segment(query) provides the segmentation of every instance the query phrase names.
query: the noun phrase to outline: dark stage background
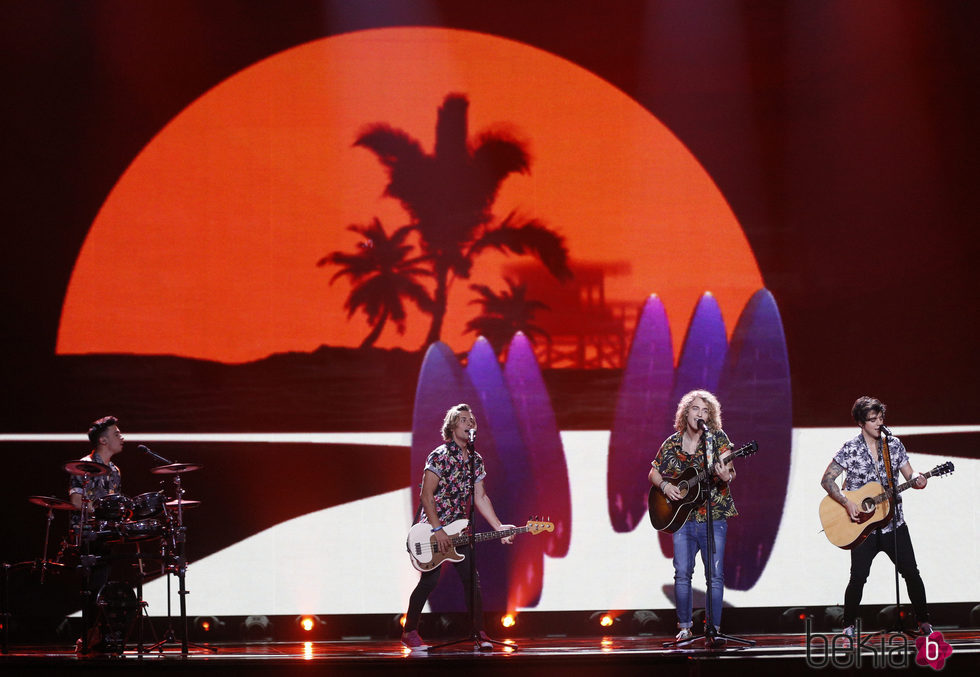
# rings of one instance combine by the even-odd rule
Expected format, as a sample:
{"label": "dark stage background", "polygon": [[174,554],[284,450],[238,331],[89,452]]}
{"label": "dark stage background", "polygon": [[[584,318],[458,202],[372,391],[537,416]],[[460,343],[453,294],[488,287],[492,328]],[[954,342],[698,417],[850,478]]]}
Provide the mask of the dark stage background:
{"label": "dark stage background", "polygon": [[[920,425],[975,424],[980,360],[976,345],[978,287],[975,271],[980,213],[980,87],[979,6],[964,2],[657,2],[566,0],[303,2],[168,0],[61,2],[14,0],[0,4],[3,94],[0,118],[3,142],[0,349],[4,390],[0,432],[83,432],[91,419],[112,411],[129,431],[410,431],[412,400],[422,354],[390,350],[380,357],[325,347],[308,357],[280,356],[240,366],[140,355],[121,358],[54,356],[59,319],[73,265],[95,216],[125,169],[163,126],[210,88],[265,57],[321,37],[386,26],[437,26],[472,30],[521,41],[567,59],[619,87],[673,131],[717,184],[744,230],[781,314],[789,353],[794,427],[848,426],[850,405],[859,394],[872,393],[888,403],[890,424]],[[0,444],[11,487],[3,494],[0,561],[36,557],[42,516],[24,500],[30,494],[62,495],[66,480],[57,465],[84,452],[84,446]],[[560,429],[610,429],[620,376],[614,369],[592,374],[559,369],[544,374]],[[244,518],[247,533],[310,510],[403,486],[408,458],[401,454],[378,483],[333,489],[315,505],[291,503],[255,518],[218,510],[201,519],[214,526]],[[212,448],[220,476],[242,472],[228,448]],[[233,499],[212,486],[211,503],[227,506]],[[691,242],[713,258],[725,260],[710,242]],[[171,453],[190,462],[196,450],[171,446]],[[321,371],[317,380],[308,379],[311,360]]]}

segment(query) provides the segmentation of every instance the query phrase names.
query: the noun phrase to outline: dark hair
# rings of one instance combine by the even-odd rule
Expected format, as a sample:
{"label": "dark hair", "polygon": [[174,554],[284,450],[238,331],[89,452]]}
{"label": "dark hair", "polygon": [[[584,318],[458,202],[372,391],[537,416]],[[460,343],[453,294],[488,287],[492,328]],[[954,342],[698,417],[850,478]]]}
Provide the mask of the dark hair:
{"label": "dark hair", "polygon": [[884,415],[886,411],[886,405],[879,400],[875,398],[867,396],[862,396],[856,400],[852,408],[852,415],[855,421],[858,425],[862,425],[871,418],[873,413],[876,417],[879,414]]}
{"label": "dark hair", "polygon": [[97,445],[101,436],[103,435],[108,428],[118,424],[118,419],[113,416],[106,416],[93,422],[90,426],[87,434],[90,441],[93,445]]}

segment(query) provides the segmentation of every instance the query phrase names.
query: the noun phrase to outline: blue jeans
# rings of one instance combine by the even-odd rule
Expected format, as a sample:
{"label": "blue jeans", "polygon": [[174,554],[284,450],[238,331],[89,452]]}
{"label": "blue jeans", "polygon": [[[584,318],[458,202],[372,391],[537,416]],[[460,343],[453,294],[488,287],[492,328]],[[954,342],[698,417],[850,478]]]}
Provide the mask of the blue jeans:
{"label": "blue jeans", "polygon": [[[707,522],[698,522],[691,518],[673,535],[674,554],[673,558],[676,606],[679,628],[690,628],[693,624],[692,616],[693,608],[692,581],[696,554],[700,550],[706,577],[708,573],[707,552]],[[713,618],[710,621],[716,626],[721,626],[724,582],[723,563],[728,521],[721,519],[713,521],[714,547],[714,575],[708,583]]]}

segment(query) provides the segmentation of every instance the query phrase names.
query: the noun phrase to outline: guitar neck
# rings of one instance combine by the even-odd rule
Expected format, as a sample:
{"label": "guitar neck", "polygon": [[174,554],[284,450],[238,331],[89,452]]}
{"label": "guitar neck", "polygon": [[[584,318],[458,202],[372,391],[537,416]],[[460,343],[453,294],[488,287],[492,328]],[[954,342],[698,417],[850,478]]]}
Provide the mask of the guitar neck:
{"label": "guitar neck", "polygon": [[[912,486],[915,480],[913,479],[896,486],[894,492],[895,495],[899,494]],[[889,498],[889,493],[887,490],[875,497],[875,502],[879,503]],[[932,470],[921,474],[921,477],[928,478],[934,475],[934,470]]]}
{"label": "guitar neck", "polygon": [[[479,533],[474,536],[474,542],[480,542],[505,538],[514,535],[528,532],[530,527],[524,526],[505,530]],[[464,545],[469,542],[469,535],[465,534],[460,534],[452,538],[453,545]]]}

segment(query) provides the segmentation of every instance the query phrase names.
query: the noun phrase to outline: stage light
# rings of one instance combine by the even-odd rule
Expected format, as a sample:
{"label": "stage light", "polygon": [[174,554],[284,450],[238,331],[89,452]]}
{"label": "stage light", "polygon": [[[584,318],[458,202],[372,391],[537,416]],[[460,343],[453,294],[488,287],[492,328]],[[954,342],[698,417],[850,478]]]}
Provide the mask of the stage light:
{"label": "stage light", "polygon": [[199,616],[194,619],[193,624],[194,628],[199,632],[205,634],[214,632],[224,627],[225,623],[216,617],[212,616]]}
{"label": "stage light", "polygon": [[323,625],[322,619],[315,615],[301,615],[296,618],[296,624],[304,633],[310,633]]}
{"label": "stage light", "polygon": [[272,624],[268,617],[264,615],[247,616],[243,622],[242,626],[246,640],[251,641],[270,641],[272,638]]}
{"label": "stage light", "polygon": [[654,634],[662,625],[662,621],[658,615],[652,610],[645,609],[634,611],[632,619],[635,634]]}
{"label": "stage light", "polygon": [[[899,612],[895,604],[883,607],[879,612],[877,617],[879,626],[888,629],[902,626],[906,615],[904,609]],[[897,618],[895,613],[898,612]]]}
{"label": "stage light", "polygon": [[806,609],[802,607],[791,607],[782,612],[780,622],[780,630],[784,632],[791,632],[798,631],[804,627],[805,621],[809,616]]}
{"label": "stage light", "polygon": [[517,622],[517,618],[515,614],[508,613],[503,616],[500,621],[502,627],[507,628],[511,628],[515,626]]}
{"label": "stage light", "polygon": [[843,628],[844,609],[840,606],[830,606],[825,608],[824,613],[824,629],[828,630],[840,628]]}
{"label": "stage light", "polygon": [[407,616],[404,614],[402,614],[399,619],[398,622],[400,626],[400,627],[404,628],[405,626]]}

